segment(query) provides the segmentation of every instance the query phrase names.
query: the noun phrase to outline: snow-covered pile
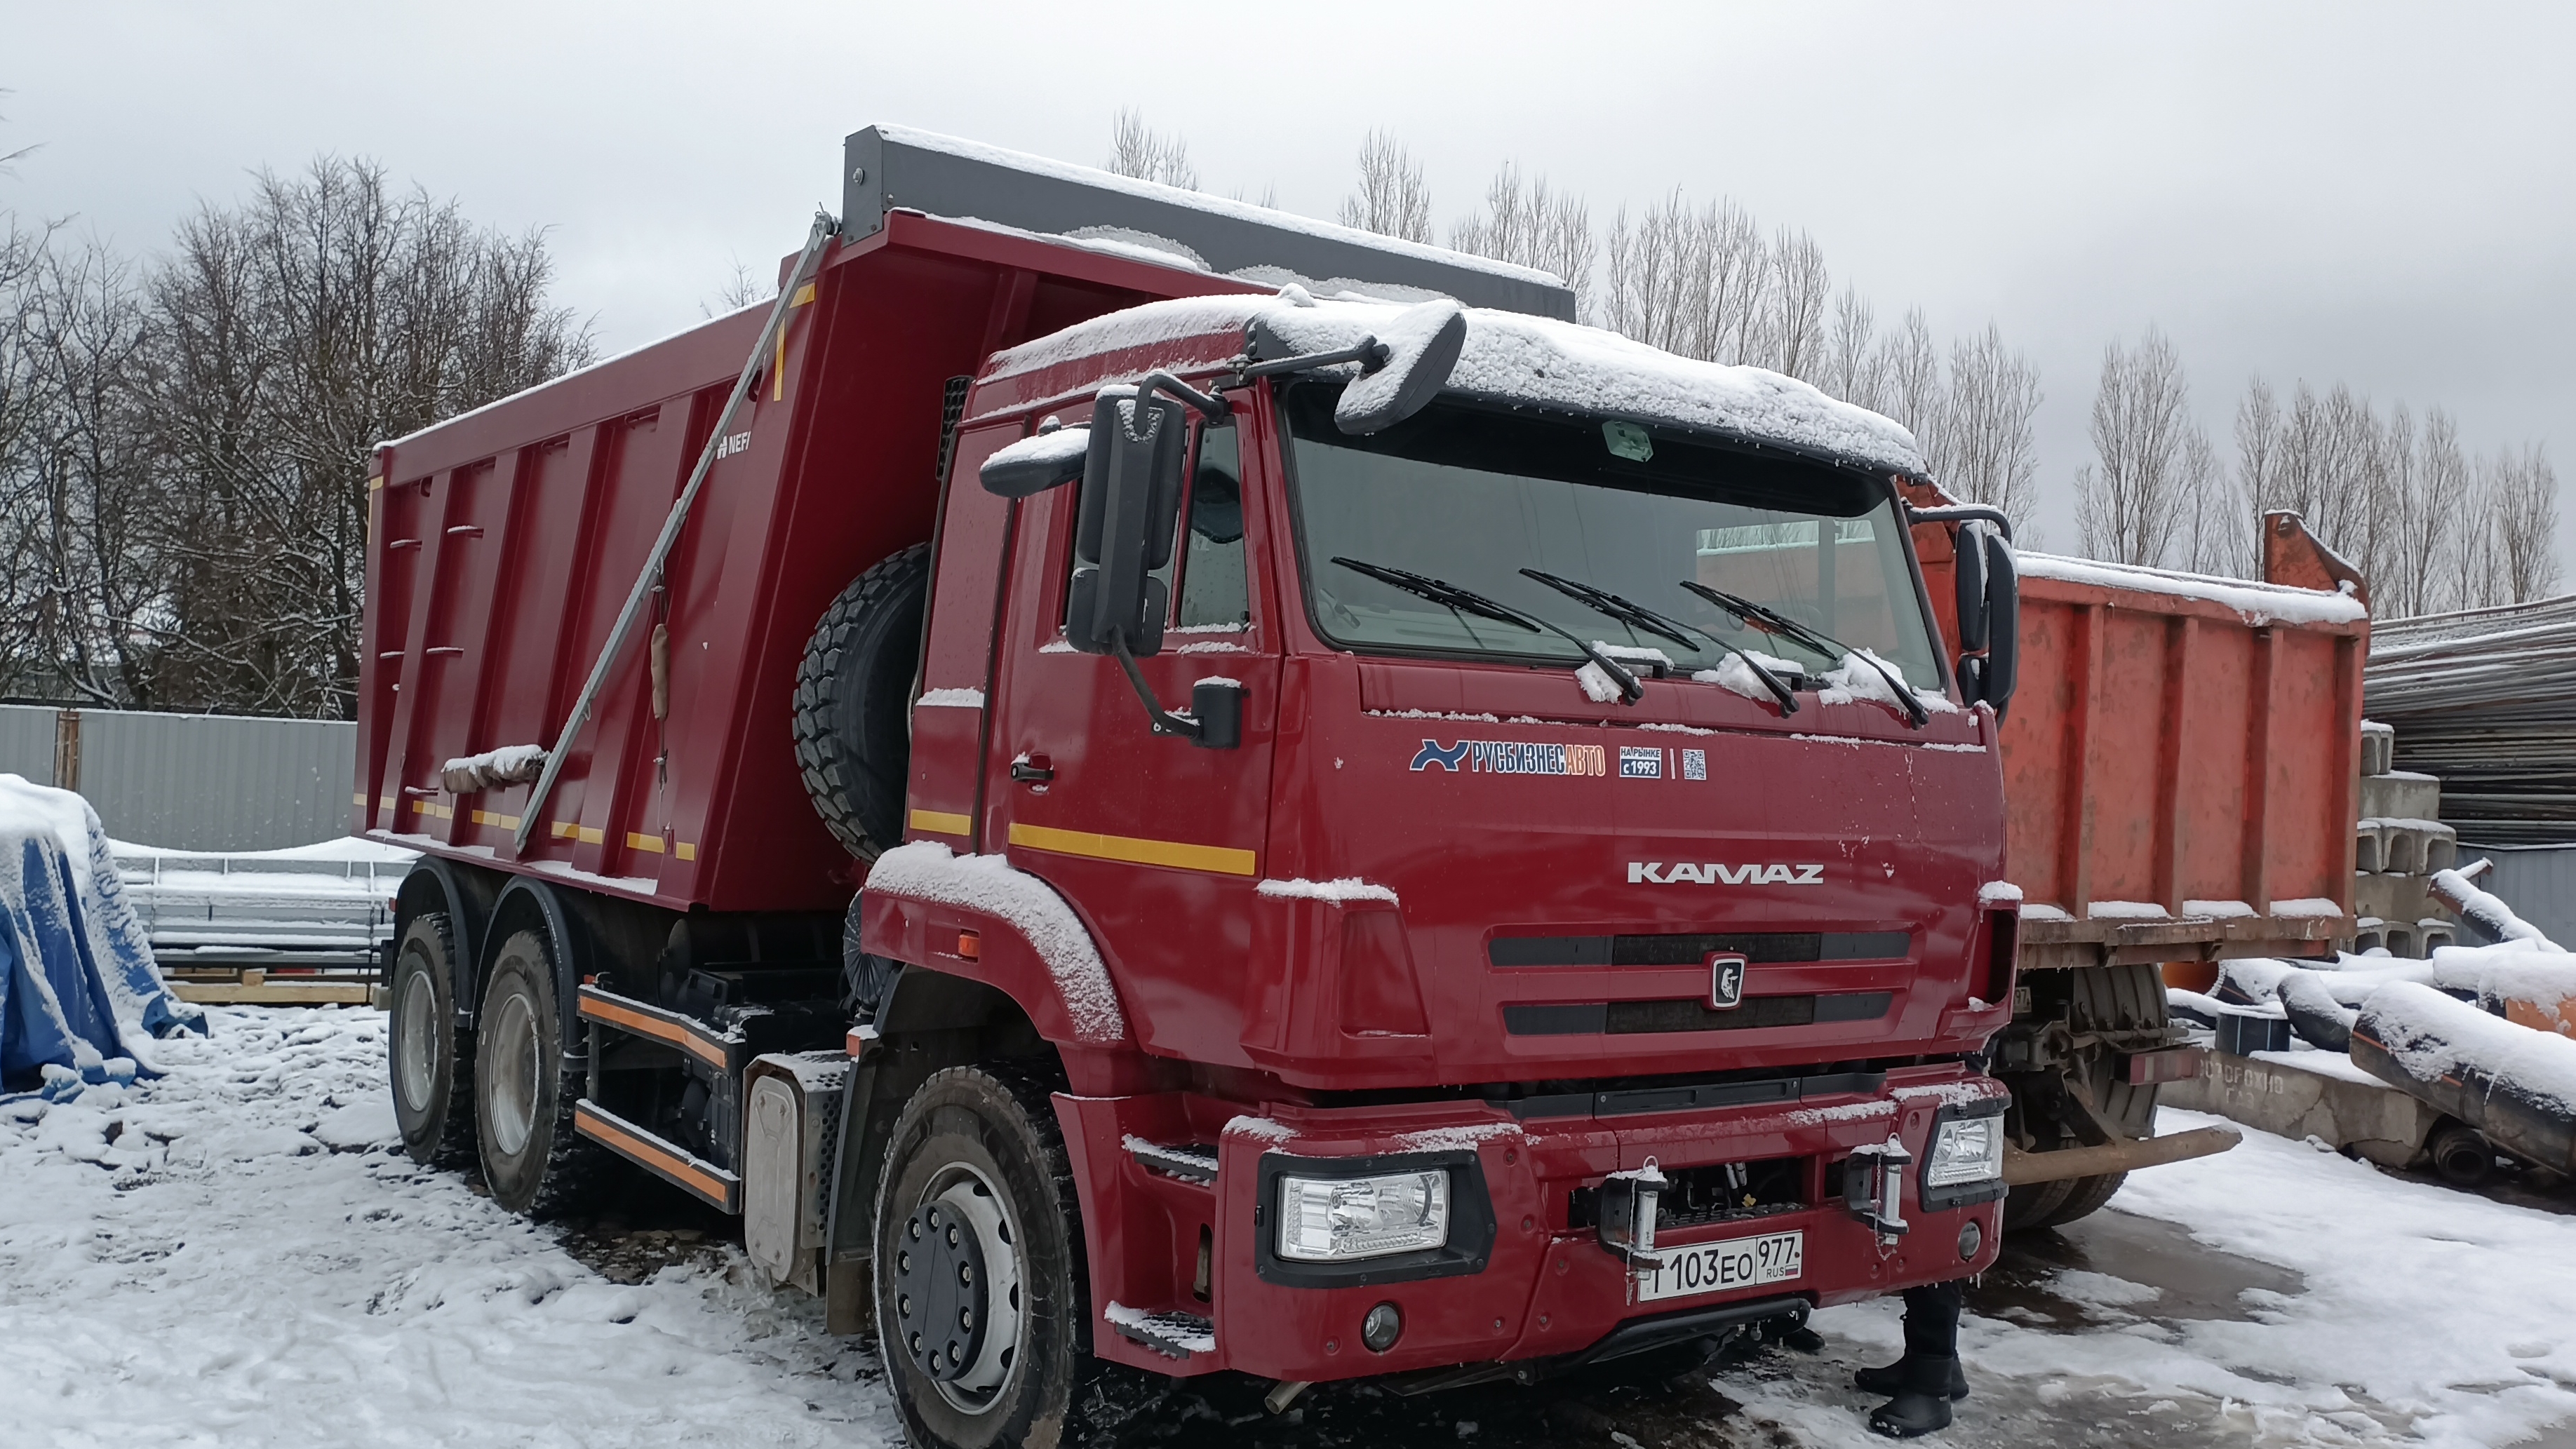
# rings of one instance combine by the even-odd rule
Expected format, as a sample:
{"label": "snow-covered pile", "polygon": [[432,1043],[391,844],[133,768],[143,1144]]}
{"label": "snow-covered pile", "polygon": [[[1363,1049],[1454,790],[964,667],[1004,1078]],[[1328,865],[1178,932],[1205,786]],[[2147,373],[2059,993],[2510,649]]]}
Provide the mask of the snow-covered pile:
{"label": "snow-covered pile", "polygon": [[130,1086],[93,1087],[74,1103],[0,1102],[0,1444],[36,1446],[397,1446],[750,1444],[858,1448],[901,1442],[869,1355],[822,1332],[819,1301],[771,1292],[733,1249],[629,1287],[605,1280],[567,1254],[554,1235],[498,1209],[455,1174],[417,1169],[401,1152],[385,1082],[384,1015],[367,1010],[213,1008],[211,1036],[158,1043],[165,1076]]}
{"label": "snow-covered pile", "polygon": [[2359,1011],[2359,1023],[2409,1075],[2421,1082],[2462,1081],[2483,1096],[2490,1086],[2562,1117],[2576,1117],[2576,1041],[2501,1019],[2425,985],[2395,981],[2374,993]]}
{"label": "snow-covered pile", "polygon": [[171,998],[154,965],[149,938],[125,895],[108,839],[89,803],[73,792],[33,784],[14,774],[0,774],[0,1091],[38,1090],[61,1097],[153,1069],[152,1037],[201,1023],[199,1009]]}
{"label": "snow-covered pile", "polygon": [[[1807,383],[1759,368],[1694,361],[1597,328],[1497,310],[1470,308],[1465,348],[1445,391],[1488,401],[1655,422],[1765,441],[1828,457],[1920,474],[1926,466],[1912,433],[1890,419],[1829,397]],[[1316,300],[1299,287],[1278,295],[1201,297],[1151,303],[1088,321],[998,354],[986,378],[1010,377],[1079,359],[1140,349],[1150,352],[1188,339],[1243,334],[1256,320],[1300,353],[1340,350],[1386,331],[1404,309],[1396,304],[1356,300]],[[1147,366],[1181,359],[1158,357]]]}

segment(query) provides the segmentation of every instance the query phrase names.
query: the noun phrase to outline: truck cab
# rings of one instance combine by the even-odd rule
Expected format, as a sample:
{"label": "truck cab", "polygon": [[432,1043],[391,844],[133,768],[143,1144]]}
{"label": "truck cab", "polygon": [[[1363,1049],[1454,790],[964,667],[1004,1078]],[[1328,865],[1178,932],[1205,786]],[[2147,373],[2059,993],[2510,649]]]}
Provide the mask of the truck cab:
{"label": "truck cab", "polygon": [[[996,355],[967,397],[933,567],[903,844],[878,859],[860,898],[866,950],[904,966],[877,1040],[915,1020],[903,993],[970,979],[1007,996],[1057,1048],[1066,1082],[1051,1100],[1081,1195],[1093,1354],[1175,1374],[1235,1369],[1290,1383],[1372,1374],[1461,1383],[1717,1335],[1730,1326],[1981,1270],[1995,1253],[2004,1096],[1973,1056],[2010,1015],[2014,909],[1982,889],[2002,877],[2002,800],[1992,707],[1961,698],[1932,624],[1903,499],[1911,442],[1854,409],[1793,393],[1754,435],[1716,368],[1619,353],[1580,327],[1447,307],[1458,347],[1412,412],[1354,430],[1348,396],[1414,359],[1329,360],[1438,325],[1440,312],[1286,296],[1153,303]],[[879,1247],[880,1328],[902,1343],[916,1326]],[[1001,881],[1042,883],[1065,917],[1038,921]]]}

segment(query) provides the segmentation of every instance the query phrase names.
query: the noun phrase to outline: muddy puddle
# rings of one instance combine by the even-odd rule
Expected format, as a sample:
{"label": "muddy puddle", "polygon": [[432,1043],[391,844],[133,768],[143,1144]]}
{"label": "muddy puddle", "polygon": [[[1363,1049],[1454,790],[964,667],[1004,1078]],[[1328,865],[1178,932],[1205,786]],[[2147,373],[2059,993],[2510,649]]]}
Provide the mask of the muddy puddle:
{"label": "muddy puddle", "polygon": [[2181,1226],[2108,1209],[2061,1228],[2009,1236],[1999,1263],[1969,1290],[1969,1311],[2043,1329],[2072,1331],[2139,1318],[2170,1325],[2192,1320],[2252,1321],[2250,1292],[2291,1298],[2305,1291],[2304,1278],[2298,1272],[2200,1245]]}

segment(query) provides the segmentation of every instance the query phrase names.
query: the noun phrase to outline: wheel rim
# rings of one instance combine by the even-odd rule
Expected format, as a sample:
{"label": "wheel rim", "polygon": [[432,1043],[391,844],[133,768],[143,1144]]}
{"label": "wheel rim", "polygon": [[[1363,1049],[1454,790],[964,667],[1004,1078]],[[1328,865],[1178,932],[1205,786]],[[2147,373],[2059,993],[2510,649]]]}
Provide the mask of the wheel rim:
{"label": "wheel rim", "polygon": [[515,992],[505,995],[497,1006],[492,1033],[491,1067],[484,1097],[487,1126],[495,1145],[504,1156],[517,1156],[527,1144],[535,1125],[540,1055],[533,1012],[525,995]]}
{"label": "wheel rim", "polygon": [[[1017,1371],[1026,1312],[1020,1230],[1006,1200],[979,1168],[963,1163],[950,1165],[931,1178],[901,1228],[893,1265],[897,1285],[895,1315],[905,1355],[950,1406],[963,1414],[981,1414],[1002,1401]],[[935,1266],[950,1272],[969,1267],[973,1280],[952,1295],[905,1292]],[[935,1361],[938,1346],[926,1337],[933,1332],[960,1346],[961,1359],[932,1370],[923,1355],[926,1348]],[[915,1256],[932,1252],[931,1237],[948,1228],[959,1234],[956,1248],[939,1252],[934,1263]],[[963,1334],[929,1320],[952,1310],[973,1315]]]}
{"label": "wheel rim", "polygon": [[398,1045],[396,1053],[397,1081],[405,1106],[416,1112],[425,1110],[433,1091],[435,1071],[434,1033],[438,1027],[434,986],[427,969],[413,971],[405,980],[395,1023]]}

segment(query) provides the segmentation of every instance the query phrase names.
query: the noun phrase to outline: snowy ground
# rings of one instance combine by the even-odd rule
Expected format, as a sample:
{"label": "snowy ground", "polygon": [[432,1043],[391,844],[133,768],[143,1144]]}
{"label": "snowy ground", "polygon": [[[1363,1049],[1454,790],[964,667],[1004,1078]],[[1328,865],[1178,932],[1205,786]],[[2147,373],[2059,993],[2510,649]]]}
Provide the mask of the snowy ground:
{"label": "snowy ground", "polygon": [[[638,1234],[534,1230],[492,1206],[456,1175],[417,1172],[396,1150],[383,1084],[382,1016],[361,1010],[216,1009],[212,1040],[161,1043],[169,1077],[58,1106],[0,1103],[0,1443],[58,1446],[881,1444],[901,1438],[867,1353],[823,1335],[816,1304],[753,1286],[737,1250],[711,1241],[631,1286],[585,1267],[633,1261]],[[2576,1445],[2576,1217],[2404,1181],[2302,1145],[2252,1134],[2234,1153],[2137,1175],[2109,1213],[2014,1246],[1974,1293],[1964,1343],[1977,1390],[1938,1445]],[[1813,1358],[1778,1353],[1677,1386],[1504,1391],[1400,1402],[1318,1391],[1291,1420],[1227,1423],[1227,1408],[1181,1398],[1137,1422],[1130,1440],[1201,1444],[1621,1443],[1652,1446],[1832,1446],[1866,1444],[1849,1369],[1892,1353],[1898,1326],[1892,1304],[1819,1314],[1829,1348]]]}

